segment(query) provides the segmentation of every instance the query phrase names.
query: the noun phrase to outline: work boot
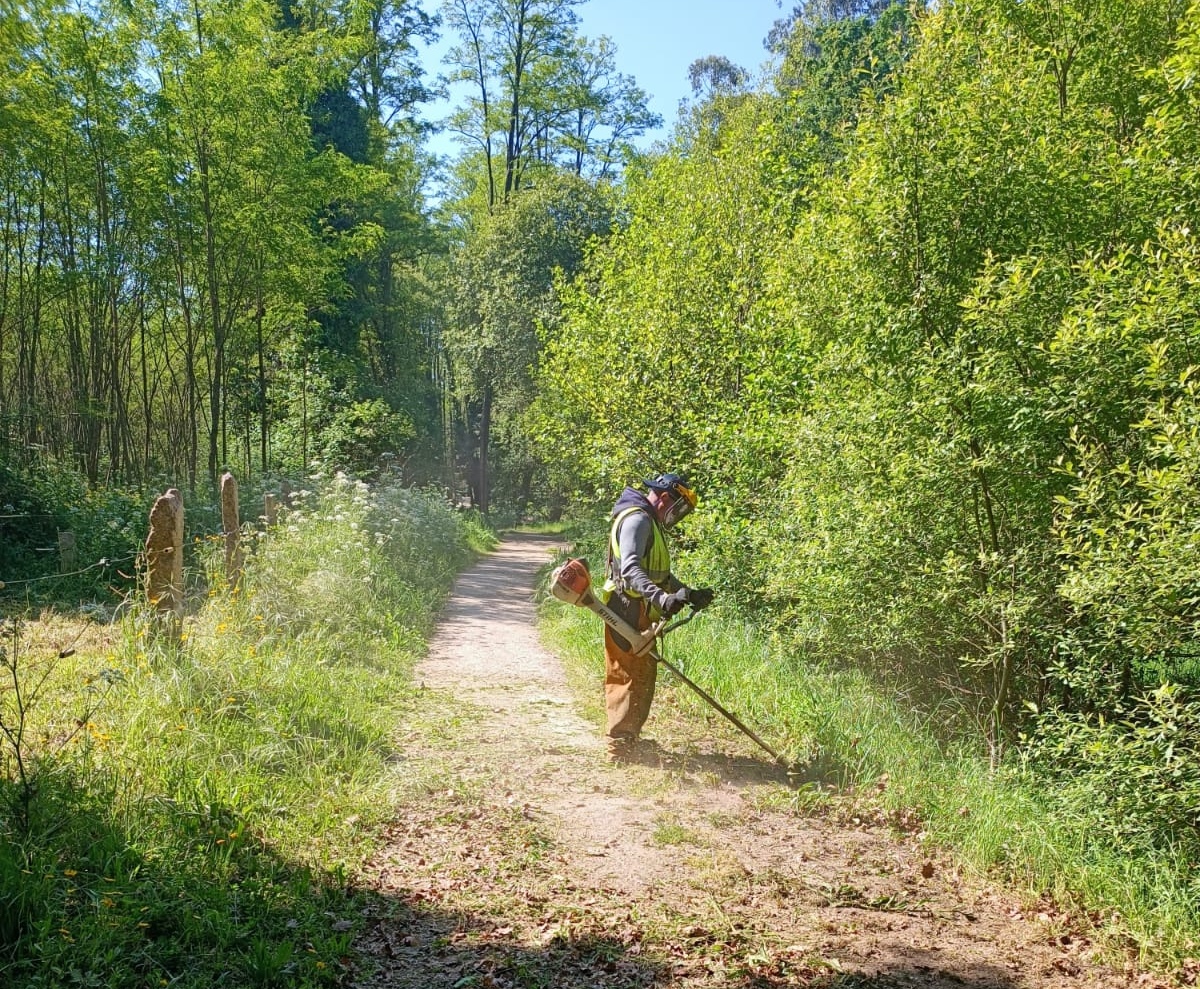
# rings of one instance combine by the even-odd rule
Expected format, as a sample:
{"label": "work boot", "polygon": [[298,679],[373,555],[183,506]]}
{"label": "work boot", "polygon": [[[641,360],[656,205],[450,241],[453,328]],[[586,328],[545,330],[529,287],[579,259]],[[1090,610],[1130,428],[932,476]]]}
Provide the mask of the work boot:
{"label": "work boot", "polygon": [[607,742],[607,754],[610,762],[626,763],[632,761],[635,756],[636,739],[632,736],[627,735],[609,736]]}

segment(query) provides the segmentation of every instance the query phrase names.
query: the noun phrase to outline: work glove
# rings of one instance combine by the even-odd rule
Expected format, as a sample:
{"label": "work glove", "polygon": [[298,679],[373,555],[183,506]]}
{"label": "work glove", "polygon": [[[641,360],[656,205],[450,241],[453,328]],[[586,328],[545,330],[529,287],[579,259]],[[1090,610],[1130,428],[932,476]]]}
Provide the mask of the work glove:
{"label": "work glove", "polygon": [[672,617],[680,612],[688,601],[689,590],[685,588],[680,589],[666,596],[661,609],[664,616],[668,618]]}
{"label": "work glove", "polygon": [[688,591],[688,600],[695,610],[701,610],[708,607],[711,604],[714,597],[714,590],[710,588],[695,588]]}

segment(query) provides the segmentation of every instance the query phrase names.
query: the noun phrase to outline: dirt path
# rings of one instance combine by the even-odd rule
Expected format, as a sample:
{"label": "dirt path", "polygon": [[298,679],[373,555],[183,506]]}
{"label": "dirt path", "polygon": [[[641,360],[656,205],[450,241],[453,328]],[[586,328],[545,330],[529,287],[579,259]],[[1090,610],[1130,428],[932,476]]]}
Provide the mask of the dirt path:
{"label": "dirt path", "polygon": [[[360,945],[378,965],[355,984],[366,987],[782,987],[970,989],[1105,989],[1148,982],[1094,965],[1089,944],[1052,915],[962,876],[950,862],[929,856],[916,839],[880,823],[806,815],[798,796],[746,740],[709,726],[663,738],[655,757],[633,767],[607,764],[599,726],[581,718],[558,661],[540,645],[533,622],[534,577],[553,546],[544,538],[513,538],[459,579],[429,654],[416,673],[428,699],[429,721],[407,727],[403,743],[413,785],[404,793],[386,845],[364,877],[375,894],[370,931]],[[669,690],[662,692],[647,729],[654,733],[659,708],[670,708]]]}

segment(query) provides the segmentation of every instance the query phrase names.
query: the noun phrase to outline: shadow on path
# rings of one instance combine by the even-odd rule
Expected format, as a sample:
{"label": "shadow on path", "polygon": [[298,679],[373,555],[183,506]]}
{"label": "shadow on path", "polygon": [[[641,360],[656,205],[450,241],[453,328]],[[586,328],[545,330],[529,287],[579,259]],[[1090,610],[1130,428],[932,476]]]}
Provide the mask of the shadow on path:
{"label": "shadow on path", "polygon": [[618,921],[564,905],[557,921],[515,932],[511,918],[441,910],[420,897],[401,893],[375,897],[369,907],[368,930],[359,943],[378,964],[352,984],[358,989],[465,989],[472,986],[493,989],[627,989],[659,987],[719,987],[729,989],[1019,989],[1027,984],[1019,975],[991,965],[978,965],[970,975],[944,970],[933,951],[922,957],[859,972],[843,972],[837,959],[820,957],[796,946],[774,950],[759,944],[712,942],[685,933],[679,940],[653,943],[628,909]]}

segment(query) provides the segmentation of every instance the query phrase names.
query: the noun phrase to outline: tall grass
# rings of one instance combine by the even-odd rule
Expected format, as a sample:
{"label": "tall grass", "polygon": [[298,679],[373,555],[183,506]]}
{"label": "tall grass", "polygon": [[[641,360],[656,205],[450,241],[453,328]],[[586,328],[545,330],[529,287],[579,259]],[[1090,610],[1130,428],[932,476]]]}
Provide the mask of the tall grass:
{"label": "tall grass", "polygon": [[[979,872],[1000,876],[1031,897],[1049,897],[1084,923],[1095,922],[1097,933],[1114,952],[1134,952],[1144,964],[1165,971],[1176,967],[1200,950],[1200,878],[1193,862],[1168,850],[1137,855],[1121,854],[1098,841],[1087,819],[1069,814],[1053,783],[1017,761],[999,772],[992,771],[984,748],[947,731],[947,725],[961,723],[960,712],[920,713],[900,695],[889,695],[858,672],[829,668],[814,659],[785,652],[748,628],[713,611],[664,639],[669,658],[785,755],[808,765],[808,780],[789,798],[797,809],[850,807],[856,816],[873,811],[879,820],[918,834],[923,841],[954,849],[961,862]],[[553,602],[544,608],[542,622],[547,639],[567,658],[569,678],[599,723],[603,664],[597,619],[584,610]],[[705,703],[684,690],[671,693],[685,714],[703,715]]]}
{"label": "tall grass", "polygon": [[[375,491],[342,478],[302,499],[272,530],[256,538],[241,585],[229,589],[218,571],[219,544],[189,546],[196,592],[178,648],[156,637],[149,616],[134,611],[104,637],[102,651],[83,649],[54,667],[54,698],[37,710],[40,764],[27,822],[5,811],[21,803],[13,781],[0,781],[0,968],[3,986],[333,986],[342,975],[356,916],[346,877],[370,846],[373,826],[387,816],[392,790],[409,785],[396,731],[416,710],[409,674],[455,572],[492,538],[478,522],[455,513],[433,496],[397,489]],[[80,731],[68,730],[88,691],[101,681],[110,686]],[[36,622],[23,633],[36,651]],[[49,742],[66,734],[73,740],[56,750]]]}

